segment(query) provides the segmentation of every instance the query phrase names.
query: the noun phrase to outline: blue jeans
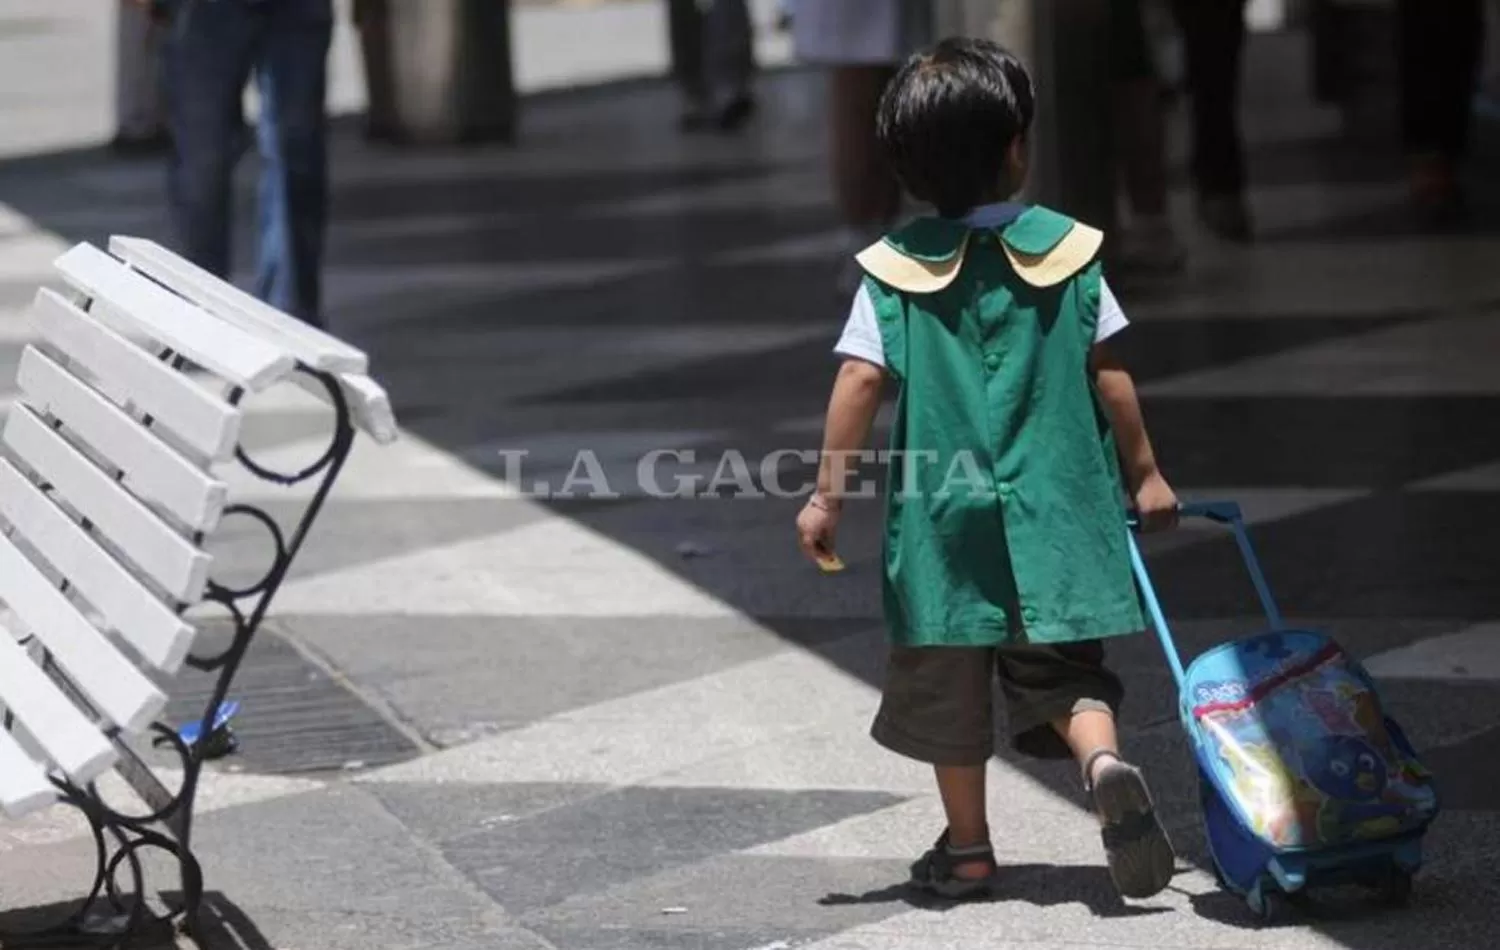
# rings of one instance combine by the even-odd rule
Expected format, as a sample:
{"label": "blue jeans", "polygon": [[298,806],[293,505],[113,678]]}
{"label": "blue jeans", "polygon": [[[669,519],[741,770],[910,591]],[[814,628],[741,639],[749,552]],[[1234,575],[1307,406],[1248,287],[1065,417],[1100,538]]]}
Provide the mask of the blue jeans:
{"label": "blue jeans", "polygon": [[231,271],[232,175],[241,151],[243,129],[242,98],[247,82],[254,76],[262,105],[257,135],[262,164],[259,194],[259,258],[254,292],[263,300],[310,323],[321,324],[320,275],[328,202],[325,102],[328,52],[333,28],[332,0],[174,0],[166,58],[169,117],[176,149],[169,173],[169,195],[174,225],[185,257],[221,278]]}

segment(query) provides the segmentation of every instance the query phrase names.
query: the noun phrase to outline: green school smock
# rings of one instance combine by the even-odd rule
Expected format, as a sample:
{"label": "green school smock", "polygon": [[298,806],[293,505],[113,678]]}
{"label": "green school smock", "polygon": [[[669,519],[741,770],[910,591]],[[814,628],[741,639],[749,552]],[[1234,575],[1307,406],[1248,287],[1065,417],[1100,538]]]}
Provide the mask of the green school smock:
{"label": "green school smock", "polygon": [[1002,229],[971,228],[962,221],[926,217],[896,231],[859,256],[878,320],[888,370],[898,384],[886,494],[883,598],[891,641],[904,646],[978,646],[1017,642],[1068,643],[1140,632],[1146,625],[1128,554],[1125,497],[1114,438],[1087,365],[1098,319],[1101,269],[1096,255],[1101,234],[1051,210],[1032,206]]}

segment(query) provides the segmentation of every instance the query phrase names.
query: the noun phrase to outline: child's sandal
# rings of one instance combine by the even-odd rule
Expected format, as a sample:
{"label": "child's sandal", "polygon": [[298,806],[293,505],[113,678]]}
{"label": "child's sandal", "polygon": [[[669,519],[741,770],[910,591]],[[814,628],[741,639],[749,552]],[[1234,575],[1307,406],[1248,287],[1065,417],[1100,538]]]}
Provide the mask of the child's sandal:
{"label": "child's sandal", "polygon": [[[1150,898],[1167,887],[1174,873],[1175,855],[1169,840],[1157,817],[1149,790],[1141,772],[1114,753],[1101,750],[1090,756],[1084,767],[1085,787],[1103,823],[1101,834],[1112,879],[1122,896],[1132,898]],[[1115,760],[1101,768],[1097,781],[1090,781],[1095,763],[1104,756]]]}
{"label": "child's sandal", "polygon": [[[990,894],[998,867],[992,847],[985,844],[954,848],[949,845],[949,833],[946,829],[931,849],[911,866],[912,884],[919,889],[952,900],[965,900]],[[960,865],[985,862],[990,870],[984,877],[972,878],[958,876],[957,869]]]}

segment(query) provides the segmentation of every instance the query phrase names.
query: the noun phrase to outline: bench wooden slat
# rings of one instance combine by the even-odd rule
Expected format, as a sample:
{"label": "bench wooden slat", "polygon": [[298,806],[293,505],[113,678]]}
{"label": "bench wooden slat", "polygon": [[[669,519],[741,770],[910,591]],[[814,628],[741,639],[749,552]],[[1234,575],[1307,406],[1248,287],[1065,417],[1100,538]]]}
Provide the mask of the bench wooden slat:
{"label": "bench wooden slat", "polygon": [[52,764],[76,784],[85,784],[98,778],[115,763],[117,753],[98,727],[87,718],[27,654],[11,633],[0,627],[0,699],[26,729]]}
{"label": "bench wooden slat", "polygon": [[[352,423],[382,445],[394,443],[399,438],[399,429],[386,391],[366,375],[339,374],[335,377],[350,411]],[[291,378],[298,386],[325,403],[331,401],[327,388],[317,379],[301,373]]]}
{"label": "bench wooden slat", "polygon": [[52,485],[59,496],[88,519],[128,557],[175,598],[185,603],[197,602],[205,587],[210,559],[89,460],[25,406],[14,406],[6,422],[3,442],[44,480]]}
{"label": "bench wooden slat", "polygon": [[7,461],[0,459],[0,513],[38,553],[70,583],[146,661],[167,674],[178,672],[193,643],[196,630],[145,587],[36,486]]}
{"label": "bench wooden slat", "polygon": [[107,639],[80,611],[10,540],[0,535],[0,597],[45,646],[71,682],[81,689],[95,708],[111,722],[133,733],[148,727],[164,709],[167,697],[135,666],[131,659]]}
{"label": "bench wooden slat", "polygon": [[237,288],[151,241],[140,238],[115,236],[110,239],[109,251],[120,259],[218,317],[249,333],[271,341],[288,351],[306,366],[326,372],[364,374],[369,364],[367,355],[349,344],[284,313]]}
{"label": "bench wooden slat", "polygon": [[162,506],[194,530],[210,531],[216,526],[227,501],[228,485],[208,475],[115,405],[32,346],[23,353],[16,379],[28,405],[59,420],[87,445],[126,473],[126,482],[137,495]]}
{"label": "bench wooden slat", "polygon": [[212,317],[191,303],[135,271],[104,252],[88,244],[79,244],[59,257],[54,265],[68,282],[91,297],[107,302],[117,314],[139,326],[148,335],[226,380],[252,391],[260,391],[289,374],[297,362],[291,353],[276,345]]}
{"label": "bench wooden slat", "polygon": [[21,818],[53,803],[57,798],[57,790],[46,777],[44,767],[33,759],[7,731],[0,729],[0,807],[12,818]]}
{"label": "bench wooden slat", "polygon": [[39,290],[31,309],[32,324],[45,342],[83,367],[109,389],[127,393],[133,403],[207,460],[221,462],[231,458],[239,437],[242,415],[238,410],[92,318],[50,289]]}
{"label": "bench wooden slat", "polygon": [[343,393],[350,406],[356,426],[382,445],[394,443],[400,434],[387,392],[368,376],[344,373],[338,376]]}

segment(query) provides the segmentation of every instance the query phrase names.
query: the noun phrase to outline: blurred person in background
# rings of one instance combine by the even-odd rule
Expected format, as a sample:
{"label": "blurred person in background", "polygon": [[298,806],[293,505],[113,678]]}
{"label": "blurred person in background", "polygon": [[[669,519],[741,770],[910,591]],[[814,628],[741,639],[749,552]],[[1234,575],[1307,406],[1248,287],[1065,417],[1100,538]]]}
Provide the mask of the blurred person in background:
{"label": "blurred person in background", "polygon": [[1470,139],[1474,98],[1477,92],[1484,45],[1484,13],[1482,0],[1400,0],[1397,10],[1401,95],[1401,133],[1410,164],[1409,179],[1413,204],[1426,223],[1438,226],[1457,223],[1465,210],[1459,171]]}
{"label": "blurred person in background", "polygon": [[836,200],[845,231],[841,258],[844,262],[837,286],[840,294],[853,294],[862,276],[853,256],[888,232],[901,211],[901,188],[878,146],[875,115],[884,88],[904,58],[926,44],[932,30],[932,10],[926,0],[789,0],[785,8],[790,17],[795,53],[799,60],[828,70],[828,114],[830,170]]}
{"label": "blurred person in background", "polygon": [[1117,263],[1125,268],[1152,273],[1173,273],[1183,268],[1187,254],[1173,227],[1169,214],[1167,182],[1165,92],[1148,34],[1142,0],[1111,0],[1111,52],[1114,93],[1115,136],[1119,144],[1118,161],[1130,214],[1129,227],[1122,229]]}
{"label": "blurred person in background", "polygon": [[[1224,239],[1241,243],[1252,240],[1253,224],[1245,196],[1247,177],[1239,117],[1241,66],[1247,30],[1245,19],[1248,0],[1171,0],[1181,30],[1192,116],[1192,146],[1191,173],[1200,220],[1209,231]],[[1416,0],[1420,3],[1444,3],[1448,0]]]}
{"label": "blurred person in background", "polygon": [[259,247],[254,292],[269,304],[313,324],[321,324],[321,268],[328,196],[325,104],[328,56],[334,21],[333,0],[169,0],[161,6],[168,37],[165,53],[169,123],[176,150],[169,171],[169,202],[181,252],[190,260],[221,278],[231,270],[232,178],[242,147],[244,90],[253,76],[259,94],[260,114],[256,132],[262,163],[259,196]]}
{"label": "blurred person in background", "polygon": [[741,127],[754,113],[755,105],[751,84],[756,65],[753,44],[753,27],[745,0],[668,0],[668,18],[672,73],[682,92],[684,103],[680,124],[685,131],[712,129],[733,131]]}
{"label": "blurred person in background", "polygon": [[170,144],[165,122],[164,92],[162,80],[162,34],[152,5],[127,0],[118,2],[116,30],[116,132],[110,143],[110,149],[122,155],[153,154],[166,151]]}

